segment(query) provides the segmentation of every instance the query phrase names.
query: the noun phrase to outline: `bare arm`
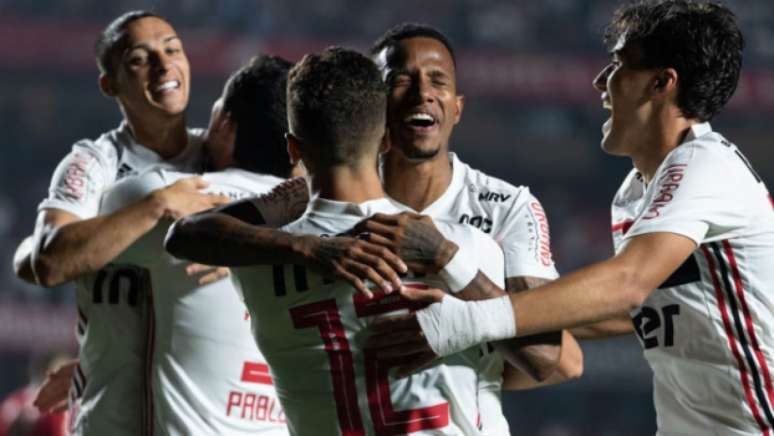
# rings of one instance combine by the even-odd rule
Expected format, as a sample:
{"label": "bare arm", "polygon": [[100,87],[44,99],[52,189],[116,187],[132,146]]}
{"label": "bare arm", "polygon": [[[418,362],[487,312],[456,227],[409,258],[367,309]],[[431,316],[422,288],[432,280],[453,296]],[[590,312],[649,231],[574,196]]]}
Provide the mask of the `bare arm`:
{"label": "bare arm", "polygon": [[[502,341],[498,342],[496,347],[504,356],[509,354],[513,357],[507,360],[512,363],[518,362],[517,368],[521,370],[537,381],[543,381],[549,378],[556,370],[560,362],[560,356],[562,348],[562,335],[561,331],[556,331]],[[509,293],[516,293],[548,283],[550,280],[532,277],[508,277],[506,281],[506,288]],[[568,341],[575,340],[570,337]]]}
{"label": "bare arm", "polygon": [[547,378],[542,381],[537,381],[523,372],[509,365],[505,367],[503,383],[503,389],[508,390],[527,390],[561,383],[579,378],[583,372],[583,354],[578,343],[567,330],[562,330],[562,343],[559,363],[555,371]]}
{"label": "bare arm", "polygon": [[228,200],[221,197],[201,194],[197,191],[207,185],[199,177],[182,180],[166,188],[156,190],[141,200],[107,215],[83,220],[72,214],[59,209],[45,209],[39,214],[35,233],[35,242],[31,257],[31,267],[38,284],[47,287],[53,287],[66,282],[82,274],[95,271],[107,264],[141,236],[154,227],[159,220],[164,217],[173,218],[220,204]]}
{"label": "bare arm", "polygon": [[[512,338],[492,343],[493,347],[504,356],[509,364],[528,376],[535,382],[542,382],[552,378],[554,384],[565,380],[579,377],[582,372],[582,353],[578,344],[570,334],[558,331],[524,337]],[[464,300],[475,300],[498,297],[507,294],[480,273],[457,297]],[[506,280],[506,287],[510,293],[519,292],[548,283],[550,280],[532,277],[511,277]],[[561,359],[563,346],[573,347],[570,354],[574,358]]]}
{"label": "bare arm", "polygon": [[600,339],[631,334],[634,332],[634,327],[631,319],[629,315],[623,315],[617,317],[587,325],[578,327],[571,329],[572,334],[577,338],[581,340]]}
{"label": "bare arm", "polygon": [[31,258],[34,245],[34,236],[30,235],[23,240],[16,249],[13,260],[14,273],[21,279],[32,284],[37,284],[32,268]]}
{"label": "bare arm", "polygon": [[648,295],[669,277],[691,254],[697,246],[690,238],[671,233],[651,233],[633,237],[617,256],[578,270],[544,286],[530,291],[509,295],[516,317],[517,334],[521,336],[563,328],[576,327],[624,315],[641,305]]}
{"label": "bare arm", "polygon": [[[398,215],[386,215],[378,214],[359,224],[357,229],[367,233],[370,241],[383,245],[398,253],[411,269],[435,274],[448,262],[459,248],[453,243],[446,240],[438,231],[429,217],[408,213],[403,213]],[[538,381],[546,380],[559,366],[562,340],[562,333],[558,331],[522,338],[514,338],[497,342],[492,344],[506,359],[511,364]],[[478,300],[499,297],[506,293],[480,273],[456,296],[464,300]],[[548,280],[532,277],[510,277],[505,281],[508,292],[519,292],[548,282]],[[579,368],[561,368],[564,372],[573,374],[583,370]]]}
{"label": "bare arm", "polygon": [[399,272],[403,272],[407,269],[398,257],[383,247],[351,237],[333,237],[323,238],[306,235],[295,235],[261,225],[263,221],[258,211],[244,202],[238,202],[215,210],[193,215],[177,221],[170,229],[165,244],[166,249],[174,256],[212,265],[237,266],[283,264],[297,264],[304,265],[326,275],[349,281],[361,292],[367,295],[372,294],[362,279],[368,279],[386,289],[400,286]]}
{"label": "bare arm", "polygon": [[[634,236],[615,257],[578,270],[543,286],[526,291],[509,295],[507,301],[514,316],[516,336],[528,336],[533,334],[586,325],[612,318],[619,317],[642,305],[646,298],[672,274],[691,254],[696,247],[695,242],[687,237],[671,233],[662,232]],[[407,358],[409,363],[399,369],[398,374],[405,374],[426,362],[427,351],[430,347],[417,320],[418,316],[414,313],[373,322],[370,328],[372,333],[366,346],[377,351],[381,358]],[[423,290],[407,289],[401,291],[404,297],[417,301],[442,303],[447,298],[453,298],[436,289]],[[477,342],[458,343],[450,351],[468,348]],[[497,338],[503,332],[493,333],[487,337]],[[421,359],[408,358],[413,355],[420,355]],[[439,322],[443,323],[443,318],[435,318]]]}

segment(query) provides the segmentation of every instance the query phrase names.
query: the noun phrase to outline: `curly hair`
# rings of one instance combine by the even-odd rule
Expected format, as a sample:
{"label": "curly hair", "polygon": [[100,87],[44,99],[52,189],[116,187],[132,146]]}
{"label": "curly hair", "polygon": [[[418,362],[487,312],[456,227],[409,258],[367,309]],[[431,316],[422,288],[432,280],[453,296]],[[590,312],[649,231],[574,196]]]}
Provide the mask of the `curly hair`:
{"label": "curly hair", "polygon": [[126,31],[129,25],[133,22],[140,19],[148,17],[154,17],[162,20],[167,21],[164,17],[149,11],[142,10],[128,11],[116,18],[103,29],[98,36],[94,47],[97,65],[101,73],[107,76],[113,76],[116,71],[116,66],[118,62],[118,58],[125,49],[127,44]]}
{"label": "curly hair", "polygon": [[341,165],[354,165],[370,153],[376,153],[385,130],[386,114],[386,89],[377,66],[368,58],[357,52],[338,47],[331,47],[318,54],[308,54],[292,68],[289,74],[287,94],[290,131],[310,147],[304,149],[315,163],[326,166]]}
{"label": "curly hair", "polygon": [[422,37],[433,39],[443,44],[450,54],[456,68],[456,57],[450,41],[443,33],[429,25],[418,23],[402,23],[387,30],[372,46],[370,50],[371,56],[375,56],[386,48],[397,46],[400,41],[411,38]]}
{"label": "curly hair", "polygon": [[639,68],[675,68],[679,78],[677,105],[685,117],[708,121],[719,113],[735,91],[739,80],[744,42],[734,14],[724,6],[709,2],[684,0],[636,1],[617,10],[605,32],[605,42],[612,45],[623,36],[627,44],[634,43],[640,48],[641,58]]}
{"label": "curly hair", "polygon": [[281,177],[288,177],[291,167],[286,150],[285,134],[288,130],[286,103],[286,89],[288,73],[292,65],[289,61],[277,56],[259,55],[251,59],[248,64],[236,71],[228,80],[225,87],[223,102],[223,110],[236,125],[236,136],[234,148],[234,159],[242,167],[251,171]]}

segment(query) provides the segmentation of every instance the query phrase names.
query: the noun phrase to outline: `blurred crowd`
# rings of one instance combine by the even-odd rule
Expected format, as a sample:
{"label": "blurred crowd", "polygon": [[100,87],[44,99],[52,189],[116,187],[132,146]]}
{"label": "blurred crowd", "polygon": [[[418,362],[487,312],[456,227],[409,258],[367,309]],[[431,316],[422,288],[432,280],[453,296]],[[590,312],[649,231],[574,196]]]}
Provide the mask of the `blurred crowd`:
{"label": "blurred crowd", "polygon": [[[176,25],[242,32],[258,36],[275,35],[342,40],[369,40],[394,23],[407,20],[426,22],[439,26],[459,45],[497,47],[512,50],[565,53],[582,51],[593,52],[598,50],[599,36],[610,14],[620,0],[555,0],[533,1],[491,0],[427,0],[420,3],[410,0],[332,0],[311,2],[302,0],[232,0],[228,1],[208,0],[122,0],[107,2],[95,0],[46,1],[26,2],[5,0],[0,3],[0,15],[48,17],[102,22],[128,9],[146,8],[175,19]],[[759,61],[771,63],[774,47],[769,43],[774,35],[771,24],[774,17],[774,8],[767,0],[729,0],[725,2],[737,13],[745,30],[749,52]],[[546,30],[558,28],[563,30],[558,32]]]}

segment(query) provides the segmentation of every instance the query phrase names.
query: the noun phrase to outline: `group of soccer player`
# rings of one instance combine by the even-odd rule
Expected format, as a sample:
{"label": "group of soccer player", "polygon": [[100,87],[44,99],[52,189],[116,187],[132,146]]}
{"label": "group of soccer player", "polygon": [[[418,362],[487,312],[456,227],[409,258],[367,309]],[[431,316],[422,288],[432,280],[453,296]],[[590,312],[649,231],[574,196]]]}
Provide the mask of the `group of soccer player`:
{"label": "group of soccer player", "polygon": [[[616,11],[605,35],[612,59],[593,82],[611,116],[602,127],[602,149],[631,159],[634,165],[612,202],[614,257],[558,278],[552,258],[546,213],[527,187],[517,187],[470,167],[449,150],[450,137],[463,112],[464,99],[456,90],[456,57],[444,34],[426,25],[402,24],[387,31],[366,55],[340,47],[305,56],[294,65],[276,56],[258,55],[228,78],[206,130],[186,127],[190,70],[181,41],[168,20],[139,10],[117,17],[100,35],[96,46],[100,91],[116,100],[125,120],[95,140],[78,141],[56,169],[33,234],[18,247],[14,265],[20,278],[48,287],[77,282],[79,356],[42,389],[37,402],[44,410],[70,409],[72,433],[83,435],[228,435],[232,434],[357,435],[530,435],[530,429],[509,429],[500,404],[502,389],[528,389],[580,377],[583,355],[575,339],[637,333],[652,368],[659,435],[769,435],[774,424],[774,390],[771,379],[774,268],[774,200],[744,155],[708,124],[732,96],[740,75],[743,41],[733,14],[721,5],[685,0],[635,2]],[[70,380],[68,394],[59,387],[64,376]]]}

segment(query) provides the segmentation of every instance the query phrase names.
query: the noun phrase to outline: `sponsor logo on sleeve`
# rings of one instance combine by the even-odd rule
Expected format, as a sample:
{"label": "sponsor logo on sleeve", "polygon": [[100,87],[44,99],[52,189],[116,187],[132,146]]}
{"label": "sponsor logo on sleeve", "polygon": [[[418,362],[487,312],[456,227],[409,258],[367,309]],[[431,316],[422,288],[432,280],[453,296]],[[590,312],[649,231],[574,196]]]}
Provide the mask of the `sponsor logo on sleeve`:
{"label": "sponsor logo on sleeve", "polygon": [[538,245],[538,254],[541,264],[547,267],[553,265],[552,255],[550,247],[550,232],[547,217],[541,204],[537,201],[532,201],[529,206],[537,223]]}
{"label": "sponsor logo on sleeve", "polygon": [[661,215],[661,209],[672,201],[674,197],[673,193],[679,188],[680,184],[684,177],[684,173],[687,166],[686,164],[672,164],[666,168],[665,173],[660,177],[658,187],[659,191],[657,196],[652,201],[643,219],[648,220],[656,218]]}
{"label": "sponsor logo on sleeve", "polygon": [[86,185],[88,176],[87,171],[90,164],[95,158],[87,153],[77,152],[64,173],[64,192],[74,200],[80,200],[84,197],[86,190]]}

